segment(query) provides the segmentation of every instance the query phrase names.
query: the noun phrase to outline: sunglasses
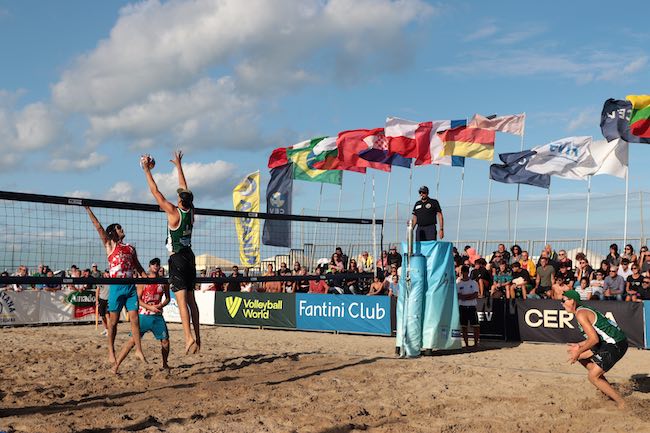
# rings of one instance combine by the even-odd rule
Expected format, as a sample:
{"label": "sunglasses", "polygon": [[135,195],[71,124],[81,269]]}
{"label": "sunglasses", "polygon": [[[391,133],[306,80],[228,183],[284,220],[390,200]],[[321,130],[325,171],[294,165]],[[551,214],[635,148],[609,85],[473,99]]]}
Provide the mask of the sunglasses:
{"label": "sunglasses", "polygon": [[642,284],[650,284],[650,281],[643,281]]}

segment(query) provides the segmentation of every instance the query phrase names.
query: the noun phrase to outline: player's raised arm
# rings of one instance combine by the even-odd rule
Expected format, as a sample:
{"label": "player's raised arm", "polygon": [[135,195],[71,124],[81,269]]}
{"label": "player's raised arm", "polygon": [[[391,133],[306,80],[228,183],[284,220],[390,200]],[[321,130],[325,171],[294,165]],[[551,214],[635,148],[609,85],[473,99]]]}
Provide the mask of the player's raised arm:
{"label": "player's raised arm", "polygon": [[[141,159],[141,163],[149,188],[153,196],[160,207],[164,211],[168,214],[175,214],[175,206],[165,198],[163,194],[160,192],[151,172],[153,165],[150,161],[150,157],[144,155]],[[148,160],[142,160],[142,159],[146,158]]]}
{"label": "player's raised arm", "polygon": [[102,242],[105,246],[109,243],[109,239],[103,227],[92,211],[89,206],[85,206],[85,208],[89,216],[91,221],[96,229]]}
{"label": "player's raised arm", "polygon": [[184,189],[188,189],[182,166],[182,160],[183,154],[181,150],[174,152],[174,156],[172,160],[170,160],[177,168],[178,175],[179,187]]}

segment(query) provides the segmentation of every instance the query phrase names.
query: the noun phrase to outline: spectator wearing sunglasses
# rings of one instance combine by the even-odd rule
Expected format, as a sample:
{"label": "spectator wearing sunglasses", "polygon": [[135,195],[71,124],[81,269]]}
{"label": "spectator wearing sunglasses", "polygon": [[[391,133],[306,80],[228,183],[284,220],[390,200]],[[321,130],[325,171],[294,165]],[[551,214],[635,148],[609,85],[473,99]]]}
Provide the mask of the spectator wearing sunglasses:
{"label": "spectator wearing sunglasses", "polygon": [[650,277],[646,276],[644,276],[641,289],[639,289],[638,293],[638,297],[642,300],[650,300]]}
{"label": "spectator wearing sunglasses", "polygon": [[643,282],[647,278],[641,275],[639,271],[639,267],[636,263],[631,266],[631,275],[628,276],[626,280],[626,301],[631,302],[641,302],[640,292],[642,288]]}
{"label": "spectator wearing sunglasses", "polygon": [[603,286],[605,299],[608,300],[616,300],[621,301],[624,299],[625,291],[625,280],[618,273],[618,266],[612,266],[609,271],[609,275],[605,278]]}

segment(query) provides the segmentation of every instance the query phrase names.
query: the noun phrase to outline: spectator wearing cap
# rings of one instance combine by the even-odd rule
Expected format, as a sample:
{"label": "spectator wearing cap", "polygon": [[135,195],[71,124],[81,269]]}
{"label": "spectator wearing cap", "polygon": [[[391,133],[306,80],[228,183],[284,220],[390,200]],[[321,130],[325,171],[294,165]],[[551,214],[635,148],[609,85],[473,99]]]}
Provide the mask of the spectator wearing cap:
{"label": "spectator wearing cap", "polygon": [[479,297],[482,298],[488,293],[492,284],[492,275],[490,271],[486,267],[487,263],[484,258],[477,258],[474,263],[475,267],[471,272],[470,277],[472,280],[476,281],[479,289]]}
{"label": "spectator wearing cap", "polygon": [[639,291],[638,295],[639,299],[644,300],[650,300],[650,277],[646,276],[644,276],[641,289]]}
{"label": "spectator wearing cap", "polygon": [[575,281],[575,277],[574,273],[570,268],[567,262],[562,262],[560,259],[559,264],[559,269],[555,275],[555,279],[556,283],[563,282],[564,285],[571,287],[573,287]]}
{"label": "spectator wearing cap", "polygon": [[533,286],[531,278],[529,273],[526,269],[522,269],[521,265],[517,260],[511,265],[513,281],[512,279],[510,299],[519,298],[527,299],[527,293],[531,290]]}
{"label": "spectator wearing cap", "polygon": [[402,256],[397,251],[397,247],[394,245],[390,247],[388,254],[388,261],[389,267],[393,265],[394,265],[398,268],[400,268],[402,264]]}
{"label": "spectator wearing cap", "polygon": [[[414,228],[417,224],[416,235],[416,241],[423,241],[438,240],[438,234],[440,239],[444,239],[444,220],[441,208],[438,201],[429,197],[429,190],[427,186],[421,186],[419,189],[420,199],[415,204],[413,209],[412,224]],[[436,221],[440,224],[439,232],[436,231]]]}

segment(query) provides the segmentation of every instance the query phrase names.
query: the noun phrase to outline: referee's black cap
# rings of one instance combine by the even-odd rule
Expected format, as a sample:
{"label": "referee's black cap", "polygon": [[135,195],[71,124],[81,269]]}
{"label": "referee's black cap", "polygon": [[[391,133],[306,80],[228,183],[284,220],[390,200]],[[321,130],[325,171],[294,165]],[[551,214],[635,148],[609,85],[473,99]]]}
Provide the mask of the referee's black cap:
{"label": "referee's black cap", "polygon": [[418,191],[420,193],[424,193],[428,194],[429,192],[429,190],[427,186],[424,185],[420,187]]}

